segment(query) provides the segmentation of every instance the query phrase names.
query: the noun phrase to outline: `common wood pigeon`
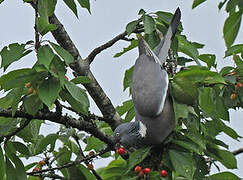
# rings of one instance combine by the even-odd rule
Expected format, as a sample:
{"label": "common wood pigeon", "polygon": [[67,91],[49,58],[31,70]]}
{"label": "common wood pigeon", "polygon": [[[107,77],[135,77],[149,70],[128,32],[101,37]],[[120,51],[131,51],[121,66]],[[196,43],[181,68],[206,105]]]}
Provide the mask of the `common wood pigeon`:
{"label": "common wood pigeon", "polygon": [[129,150],[130,147],[139,148],[143,146],[156,145],[162,143],[167,136],[172,132],[175,126],[175,121],[173,107],[171,98],[168,92],[168,85],[169,83],[167,71],[162,66],[165,61],[175,33],[180,21],[181,13],[179,8],[177,8],[166,34],[157,47],[154,52],[150,48],[143,38],[139,38],[138,44],[139,52],[139,56],[136,61],[133,72],[132,83],[132,97],[136,113],[134,122],[124,123],[117,127],[114,132],[114,140],[116,144],[120,144]]}

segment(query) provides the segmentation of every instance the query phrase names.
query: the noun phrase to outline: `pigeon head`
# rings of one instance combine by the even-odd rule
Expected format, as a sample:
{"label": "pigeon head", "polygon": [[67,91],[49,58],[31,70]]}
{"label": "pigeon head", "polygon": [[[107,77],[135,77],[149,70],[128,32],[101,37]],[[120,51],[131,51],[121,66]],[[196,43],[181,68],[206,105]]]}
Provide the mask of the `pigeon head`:
{"label": "pigeon head", "polygon": [[136,121],[134,122],[124,123],[120,125],[115,129],[113,138],[114,144],[119,145],[121,145],[128,149],[131,147],[135,148],[139,148],[143,146],[143,139],[145,138],[146,134],[146,128],[140,121]]}

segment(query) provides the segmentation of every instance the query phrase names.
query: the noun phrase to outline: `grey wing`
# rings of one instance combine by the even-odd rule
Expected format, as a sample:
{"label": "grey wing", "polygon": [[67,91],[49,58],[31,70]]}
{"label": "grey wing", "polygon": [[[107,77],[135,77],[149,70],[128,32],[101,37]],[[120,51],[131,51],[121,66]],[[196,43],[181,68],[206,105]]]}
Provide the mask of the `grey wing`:
{"label": "grey wing", "polygon": [[132,94],[134,105],[136,109],[137,112],[141,115],[147,117],[154,117],[160,114],[163,109],[164,104],[167,93],[168,85],[168,75],[166,71],[162,69],[160,65],[154,60],[154,57],[143,54],[139,56],[139,57],[136,61],[134,68],[132,82]]}

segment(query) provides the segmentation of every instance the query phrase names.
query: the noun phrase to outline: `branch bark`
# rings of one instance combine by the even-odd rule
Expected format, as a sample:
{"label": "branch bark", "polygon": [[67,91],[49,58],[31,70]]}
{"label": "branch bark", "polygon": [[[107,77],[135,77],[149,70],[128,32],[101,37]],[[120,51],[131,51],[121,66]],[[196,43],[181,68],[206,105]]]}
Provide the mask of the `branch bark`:
{"label": "branch bark", "polygon": [[232,155],[236,155],[235,156],[240,154],[243,153],[243,148],[240,148],[232,152],[234,154]]}
{"label": "branch bark", "polygon": [[76,61],[75,63],[70,65],[70,67],[78,74],[76,75],[88,76],[92,81],[93,82],[87,84],[83,84],[93,99],[103,115],[106,120],[106,122],[110,125],[113,130],[119,125],[121,120],[120,117],[116,111],[109,98],[105,93],[95,78],[90,70],[89,62],[87,60],[83,60],[78,51],[78,50],[74,44],[66,31],[64,27],[55,15],[54,15],[49,18],[50,23],[55,24],[58,28],[54,31],[52,31],[52,34],[58,43],[65,49],[74,57]]}
{"label": "branch bark", "polygon": [[[52,112],[46,112],[44,113],[39,111],[35,116],[30,115],[22,111],[16,111],[14,117],[17,117],[31,119],[48,120],[55,123],[62,124],[66,126],[71,126],[71,127],[79,129],[79,130],[87,132],[91,134],[95,137],[106,143],[109,147],[113,148],[113,143],[111,137],[100,131],[96,126],[96,124],[81,120],[77,120],[66,115],[62,116],[59,115],[59,114]],[[12,113],[11,110],[5,110],[1,108],[0,109],[0,116],[7,117],[12,117]]]}

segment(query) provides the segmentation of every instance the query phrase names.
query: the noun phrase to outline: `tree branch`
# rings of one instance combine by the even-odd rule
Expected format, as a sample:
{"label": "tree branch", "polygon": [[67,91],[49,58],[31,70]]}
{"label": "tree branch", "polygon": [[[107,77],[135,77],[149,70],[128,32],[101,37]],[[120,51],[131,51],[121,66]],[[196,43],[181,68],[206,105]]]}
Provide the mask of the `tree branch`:
{"label": "tree branch", "polygon": [[[77,120],[66,115],[64,116],[60,116],[60,115],[53,112],[46,112],[44,113],[39,111],[35,116],[30,115],[22,111],[16,111],[14,117],[18,117],[30,119],[49,120],[49,121],[59,123],[57,124],[62,124],[66,126],[71,126],[71,127],[79,129],[80,131],[84,131],[89,133],[93,135],[95,137],[106,143],[109,147],[113,148],[113,143],[110,137],[104,133],[99,130],[96,126],[96,124],[81,120]],[[12,117],[12,113],[11,110],[5,110],[1,108],[0,109],[0,116],[7,117]]]}
{"label": "tree branch", "polygon": [[105,93],[95,78],[90,70],[89,62],[85,60],[83,60],[78,51],[78,50],[72,41],[68,34],[64,28],[64,27],[60,22],[55,15],[54,15],[49,18],[50,23],[55,24],[57,28],[55,31],[52,31],[52,34],[58,43],[65,49],[74,57],[76,61],[75,63],[70,65],[70,66],[77,74],[78,75],[86,76],[90,78],[92,82],[91,83],[83,84],[93,99],[103,115],[106,120],[106,122],[110,125],[113,130],[119,125],[121,120],[120,117],[116,111],[109,98]]}
{"label": "tree branch", "polygon": [[102,150],[98,153],[94,154],[94,155],[79,159],[72,162],[70,162],[64,165],[57,167],[45,169],[37,171],[27,173],[27,175],[34,175],[39,174],[45,172],[57,170],[59,170],[73,166],[81,163],[85,161],[88,161],[92,159],[98,157],[96,156],[100,156],[111,150],[110,148],[107,148]]}
{"label": "tree branch", "polygon": [[[134,39],[129,39],[125,36],[127,36],[127,32],[125,30],[124,32],[119,34],[120,35],[115,36],[114,38],[102,45],[94,49],[88,56],[85,60],[89,62],[89,64],[91,64],[96,56],[97,55],[104,50],[110,47],[116,43],[117,41],[122,40],[128,41],[132,41]],[[140,33],[144,31],[143,29],[137,29],[133,32],[138,33]]]}
{"label": "tree branch", "polygon": [[243,153],[243,148],[239,148],[239,149],[232,152],[234,154],[232,155],[236,155],[235,156],[240,154]]}
{"label": "tree branch", "polygon": [[110,47],[116,43],[118,41],[124,39],[127,34],[125,30],[124,32],[118,35],[109,41],[102,45],[94,49],[88,56],[85,60],[89,62],[89,64],[91,64],[96,56],[98,54],[102,51]]}

